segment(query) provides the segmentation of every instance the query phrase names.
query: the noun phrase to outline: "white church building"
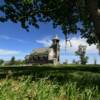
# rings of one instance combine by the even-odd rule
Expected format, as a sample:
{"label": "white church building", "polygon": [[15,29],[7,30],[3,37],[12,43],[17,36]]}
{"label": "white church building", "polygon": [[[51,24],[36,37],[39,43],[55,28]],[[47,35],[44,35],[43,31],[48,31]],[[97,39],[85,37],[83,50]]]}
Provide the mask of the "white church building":
{"label": "white church building", "polygon": [[60,44],[59,43],[60,41],[57,35],[54,37],[53,37],[52,41],[52,45],[50,47],[46,48],[40,48],[33,50],[34,51],[30,54],[26,56],[25,55],[25,59],[26,63],[33,64],[48,64],[46,63],[59,64],[60,62]]}

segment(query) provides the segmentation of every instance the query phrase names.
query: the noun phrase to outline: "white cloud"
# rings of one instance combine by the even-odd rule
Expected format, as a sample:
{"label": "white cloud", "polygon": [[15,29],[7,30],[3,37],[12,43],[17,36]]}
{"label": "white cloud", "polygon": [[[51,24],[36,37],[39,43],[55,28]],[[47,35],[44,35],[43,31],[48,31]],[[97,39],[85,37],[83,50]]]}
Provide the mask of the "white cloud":
{"label": "white cloud", "polygon": [[[64,39],[62,39],[60,40],[60,44],[61,50],[65,50],[65,46],[66,47],[67,53],[73,53],[77,50],[79,45],[82,44],[80,45],[85,45],[87,48],[87,54],[93,54],[98,53],[98,51],[96,47],[96,45],[92,44],[90,47],[89,45],[86,41],[86,39],[76,38],[72,38],[70,42],[71,42],[72,46],[73,47],[70,47],[70,43],[68,42],[66,43],[68,44],[66,44]],[[46,38],[48,39],[44,38],[40,40],[36,40],[36,42],[41,44],[45,47],[49,47],[52,43],[51,39],[49,38],[50,39]]]}
{"label": "white cloud", "polygon": [[8,55],[6,56],[11,55],[17,55],[21,53],[20,51],[12,50],[0,49],[0,56],[4,56]]}
{"label": "white cloud", "polygon": [[12,39],[8,36],[4,35],[0,35],[0,38],[7,40],[8,40]]}
{"label": "white cloud", "polygon": [[44,38],[40,40],[36,40],[36,43],[42,44],[44,47],[49,47],[52,43],[51,39],[49,39],[53,36],[46,36],[48,37],[44,37]]}
{"label": "white cloud", "polygon": [[[79,45],[82,44],[80,45],[85,45],[87,47],[86,52],[87,50],[87,54],[91,54],[98,53],[98,51],[96,47],[96,45],[92,44],[90,47],[89,45],[86,41],[86,39],[76,38],[72,38],[71,41],[72,47],[69,46],[69,43],[67,43],[67,47],[66,45],[68,52],[75,52],[78,48]],[[61,48],[65,48],[65,41],[63,40],[61,40],[61,44],[60,42],[61,46]]]}
{"label": "white cloud", "polygon": [[12,40],[22,43],[31,43],[31,42],[20,39],[12,37],[10,37],[6,35],[0,35],[0,38],[3,39],[8,40]]}
{"label": "white cloud", "polygon": [[52,43],[52,41],[50,40],[36,40],[37,43],[41,44],[45,47],[49,47]]}

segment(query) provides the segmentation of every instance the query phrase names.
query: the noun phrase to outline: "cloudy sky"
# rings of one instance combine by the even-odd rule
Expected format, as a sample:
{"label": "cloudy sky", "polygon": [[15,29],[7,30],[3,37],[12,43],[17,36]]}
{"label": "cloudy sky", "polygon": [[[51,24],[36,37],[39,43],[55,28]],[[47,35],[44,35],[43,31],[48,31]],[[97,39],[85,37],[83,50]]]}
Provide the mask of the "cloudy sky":
{"label": "cloudy sky", "polygon": [[15,24],[9,21],[9,22],[4,23],[0,23],[0,59],[3,59],[8,60],[13,56],[15,56],[17,60],[18,59],[24,59],[25,55],[29,54],[30,53],[36,48],[48,47],[50,46],[52,42],[51,39],[57,34],[60,39],[60,45],[61,49],[60,52],[60,56],[61,62],[63,62],[67,59],[70,64],[74,58],[76,61],[79,60],[79,57],[76,56],[74,52],[75,52],[80,44],[88,46],[87,47],[87,55],[89,58],[88,63],[94,63],[94,59],[97,59],[97,63],[99,63],[100,65],[100,56],[98,54],[98,50],[97,50],[95,45],[92,45],[90,46],[87,44],[85,39],[81,39],[78,34],[75,36],[70,36],[72,47],[70,47],[69,43],[67,43],[66,50],[65,52],[65,45],[64,36],[60,28],[54,29],[52,28],[52,24],[50,23],[40,23],[40,28],[38,29],[33,28],[35,27],[30,27],[30,31],[28,33],[26,30],[22,29],[19,23],[17,24]]}

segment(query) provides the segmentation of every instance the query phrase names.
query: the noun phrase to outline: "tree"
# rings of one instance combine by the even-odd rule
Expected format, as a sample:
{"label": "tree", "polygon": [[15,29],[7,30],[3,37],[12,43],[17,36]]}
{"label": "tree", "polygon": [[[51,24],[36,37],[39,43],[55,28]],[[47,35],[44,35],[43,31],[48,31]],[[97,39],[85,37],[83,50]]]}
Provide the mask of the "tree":
{"label": "tree", "polygon": [[76,64],[75,58],[74,60],[73,58],[72,64]]}
{"label": "tree", "polygon": [[9,64],[12,65],[16,64],[16,61],[14,56],[13,56],[10,61]]}
{"label": "tree", "polygon": [[[48,22],[52,21],[53,23],[54,28],[57,28],[55,27],[60,26],[65,36],[66,41],[67,39],[69,34],[76,34],[78,30],[79,31],[81,32],[81,37],[83,37],[87,38],[87,41],[89,44],[96,43],[94,44],[99,43],[100,46],[100,27],[99,29],[100,23],[100,0],[4,0],[4,5],[3,3],[0,7],[0,11],[3,13],[1,17],[0,15],[0,21],[3,22],[10,20],[15,23],[16,23],[20,22],[22,27],[26,29],[27,31],[29,30],[29,26],[31,25],[35,27],[39,28],[38,22]],[[81,22],[82,27],[79,27],[81,26],[76,24],[79,22]]]}
{"label": "tree", "polygon": [[74,53],[79,56],[80,56],[80,60],[81,64],[86,64],[88,59],[88,58],[89,57],[85,56],[86,52],[86,46],[80,45],[79,44],[78,50]]}
{"label": "tree", "polygon": [[97,61],[98,60],[94,59],[94,65],[97,65]]}
{"label": "tree", "polygon": [[67,58],[63,64],[68,64],[68,61]]}
{"label": "tree", "polygon": [[16,65],[24,64],[22,60],[16,60]]}
{"label": "tree", "polygon": [[0,59],[0,64],[1,66],[4,62],[4,60]]}
{"label": "tree", "polygon": [[100,44],[98,44],[96,45],[98,50],[99,50],[99,56],[100,54]]}

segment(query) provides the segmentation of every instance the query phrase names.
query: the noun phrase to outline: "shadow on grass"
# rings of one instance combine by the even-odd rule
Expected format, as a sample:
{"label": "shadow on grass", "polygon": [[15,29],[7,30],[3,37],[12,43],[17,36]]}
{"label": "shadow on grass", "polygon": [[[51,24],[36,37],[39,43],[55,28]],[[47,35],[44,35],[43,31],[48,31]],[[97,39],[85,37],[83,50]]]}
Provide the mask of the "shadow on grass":
{"label": "shadow on grass", "polygon": [[66,82],[72,81],[70,82],[75,82],[77,83],[77,87],[83,88],[86,87],[91,87],[98,86],[98,87],[100,91],[100,67],[83,67],[85,66],[79,67],[79,66],[77,67],[61,67],[57,68],[49,67],[8,67],[0,68],[0,78],[9,78],[14,77],[12,78],[18,79],[18,77],[25,76],[26,76],[26,77],[30,75],[32,76],[32,80],[35,80],[36,81],[43,78],[47,80],[49,80],[53,82],[57,82],[59,84],[66,84]]}

